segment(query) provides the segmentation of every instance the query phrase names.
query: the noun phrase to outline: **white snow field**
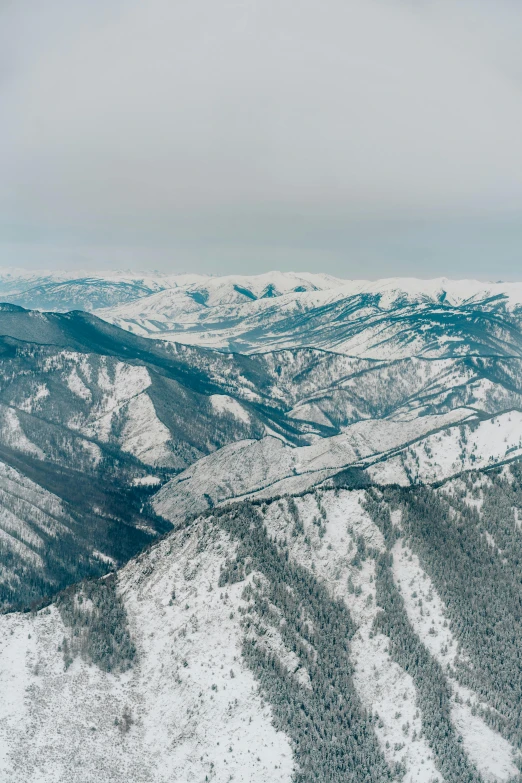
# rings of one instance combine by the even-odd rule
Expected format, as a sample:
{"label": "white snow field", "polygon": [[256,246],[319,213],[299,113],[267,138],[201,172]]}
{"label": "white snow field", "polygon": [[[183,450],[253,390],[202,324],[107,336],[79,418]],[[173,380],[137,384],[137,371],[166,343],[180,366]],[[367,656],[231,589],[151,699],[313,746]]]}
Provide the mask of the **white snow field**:
{"label": "white snow field", "polygon": [[[295,766],[290,739],[273,727],[271,708],[263,699],[255,678],[242,659],[241,646],[245,632],[239,622],[246,605],[242,591],[256,576],[255,572],[236,584],[218,587],[221,568],[236,547],[222,530],[213,528],[210,517],[169,536],[123,567],[117,580],[137,650],[137,663],[124,674],[108,674],[78,658],[65,670],[61,644],[71,634],[54,605],[35,613],[0,616],[0,779],[9,783],[84,783],[140,781],[158,783],[210,780],[217,781],[291,781]],[[355,687],[363,704],[376,716],[375,733],[387,762],[403,764],[405,783],[442,780],[422,731],[422,716],[416,704],[416,689],[410,676],[390,658],[388,637],[371,629],[377,610],[374,586],[375,560],[369,557],[360,569],[349,565],[360,535],[374,552],[384,551],[383,537],[364,509],[364,491],[325,490],[294,499],[304,531],[291,537],[292,518],[286,498],[266,503],[263,516],[269,535],[288,537],[291,560],[311,570],[333,597],[346,602],[357,628],[351,647]],[[442,663],[453,662],[456,648],[442,623],[444,608],[415,558],[399,542],[394,551],[394,573],[416,633]],[[465,704],[454,704],[451,718],[463,736],[465,750],[488,781],[506,781],[515,773],[510,745],[482,722]],[[296,660],[275,628],[269,628],[262,641],[306,688],[307,671],[293,673]],[[429,598],[429,615],[420,619],[413,588]],[[128,731],[121,730],[123,714],[130,715]],[[462,699],[477,697],[458,688]],[[435,623],[437,637],[429,632]]]}
{"label": "white snow field", "polygon": [[[294,766],[292,751],[287,737],[273,728],[270,707],[262,700],[256,680],[242,662],[239,619],[245,582],[218,589],[219,569],[233,549],[225,535],[206,535],[201,524],[195,524],[189,534],[175,533],[120,571],[119,586],[129,618],[130,629],[138,651],[138,662],[129,673],[109,675],[77,658],[65,672],[63,655],[57,650],[69,633],[55,607],[32,614],[0,615],[0,779],[4,783],[128,783],[132,781],[159,783],[202,781],[205,777],[221,783],[231,780],[260,783],[270,780],[290,783]],[[132,724],[127,732],[120,730],[124,711],[130,714]]]}
{"label": "white snow field", "polygon": [[[0,779],[9,783],[98,783],[99,778],[116,783],[132,780],[156,783],[208,780],[217,781],[291,781],[296,767],[290,738],[274,728],[272,710],[262,697],[256,679],[241,657],[246,632],[239,620],[249,606],[243,592],[246,585],[264,577],[254,571],[237,583],[218,586],[222,566],[233,557],[237,546],[209,516],[171,534],[126,565],[118,574],[118,591],[122,596],[138,658],[132,669],[124,674],[108,674],[78,658],[66,670],[61,645],[72,634],[53,605],[37,613],[0,615]],[[264,500],[260,510],[268,536],[287,540],[290,560],[313,572],[332,597],[345,603],[357,628],[350,645],[355,688],[363,705],[375,716],[374,729],[382,752],[389,765],[400,763],[406,783],[442,781],[422,728],[422,717],[413,680],[390,656],[388,636],[372,629],[378,608],[375,598],[375,559],[385,548],[383,536],[364,508],[365,491],[320,488],[293,499],[302,528],[298,534],[292,533],[295,517],[287,498]],[[415,556],[400,539],[393,549],[393,575],[403,597],[407,615],[419,639],[443,666],[456,697],[450,717],[462,737],[465,752],[487,781],[507,781],[516,775],[513,747],[470,710],[479,696],[460,686],[453,675],[459,647],[444,623],[444,606]],[[305,688],[309,687],[308,671],[296,668],[296,654],[286,647],[276,627],[261,629],[261,642]],[[361,537],[372,554],[358,568],[351,563]],[[130,716],[128,731],[122,731],[122,717]]]}

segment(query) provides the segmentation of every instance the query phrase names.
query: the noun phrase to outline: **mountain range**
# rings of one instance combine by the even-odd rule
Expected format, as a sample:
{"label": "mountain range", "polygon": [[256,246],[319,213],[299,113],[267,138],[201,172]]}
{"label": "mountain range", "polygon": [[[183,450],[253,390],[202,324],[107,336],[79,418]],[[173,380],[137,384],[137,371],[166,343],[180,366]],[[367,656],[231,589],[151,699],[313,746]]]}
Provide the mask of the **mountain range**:
{"label": "mountain range", "polygon": [[522,779],[522,284],[439,280],[347,281],[323,275],[282,273],[227,277],[126,273],[66,274],[3,270],[0,279],[0,493],[0,778],[10,783],[220,781],[468,783]]}

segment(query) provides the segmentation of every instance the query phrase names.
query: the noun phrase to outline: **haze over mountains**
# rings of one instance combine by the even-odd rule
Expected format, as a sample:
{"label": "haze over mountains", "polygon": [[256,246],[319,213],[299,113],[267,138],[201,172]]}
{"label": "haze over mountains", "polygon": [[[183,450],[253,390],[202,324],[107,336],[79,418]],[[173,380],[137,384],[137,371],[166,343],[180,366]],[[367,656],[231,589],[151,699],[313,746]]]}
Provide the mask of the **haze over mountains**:
{"label": "haze over mountains", "polygon": [[325,275],[274,273],[249,277],[108,273],[85,276],[3,270],[0,279],[0,437],[0,643],[0,777],[11,783],[122,781],[399,781],[521,781],[522,747],[522,284],[439,280],[342,281]]}

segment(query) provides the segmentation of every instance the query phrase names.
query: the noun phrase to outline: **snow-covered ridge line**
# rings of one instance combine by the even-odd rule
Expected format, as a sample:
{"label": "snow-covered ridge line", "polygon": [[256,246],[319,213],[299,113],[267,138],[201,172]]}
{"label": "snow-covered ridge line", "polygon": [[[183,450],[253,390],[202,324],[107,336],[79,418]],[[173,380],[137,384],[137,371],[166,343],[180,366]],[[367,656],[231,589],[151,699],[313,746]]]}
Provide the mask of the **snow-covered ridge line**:
{"label": "snow-covered ridge line", "polygon": [[[522,307],[522,283],[483,283],[479,281],[423,280],[393,278],[379,281],[323,281],[315,277],[313,283],[292,286],[275,274],[274,281],[263,288],[267,276],[240,279],[239,277],[213,278],[206,282],[173,288],[97,311],[101,317],[135,334],[247,353],[254,353],[298,346],[312,346],[349,355],[377,359],[390,359],[416,355],[435,357],[472,353],[491,355],[520,355],[521,347],[517,334]],[[475,329],[477,313],[483,320],[480,334]]]}
{"label": "snow-covered ridge line", "polygon": [[276,438],[268,436],[258,441],[240,441],[225,447],[200,460],[166,484],[157,494],[154,501],[157,511],[173,521],[172,512],[178,520],[185,514],[198,513],[207,510],[209,501],[217,503],[254,494],[281,495],[290,490],[291,482],[304,479],[304,484],[300,483],[298,491],[322,481],[347,466],[364,466],[383,458],[386,452],[393,456],[397,450],[433,431],[465,421],[474,415],[468,409],[452,411],[442,416],[423,417],[409,422],[386,420],[369,420],[357,422],[340,435],[319,440],[312,445],[294,448]]}
{"label": "snow-covered ridge line", "polygon": [[392,485],[407,486],[417,483],[436,484],[470,470],[486,469],[505,462],[507,456],[511,459],[522,456],[522,412],[512,411],[480,420],[467,410],[457,410],[443,416],[422,417],[411,422],[397,422],[389,420],[358,422],[341,435],[323,439],[310,446],[292,447],[275,438],[268,436],[259,441],[240,441],[225,447],[199,461],[164,485],[154,497],[155,510],[175,524],[187,516],[203,512],[213,505],[253,498],[263,499],[288,494],[300,494],[324,482],[347,467],[364,470],[368,481],[377,485]]}
{"label": "snow-covered ridge line", "polygon": [[62,312],[81,309],[95,312],[107,321],[137,335],[243,353],[254,353],[300,346],[312,346],[347,355],[386,360],[418,355],[434,358],[446,356],[473,355],[522,356],[522,341],[519,322],[522,315],[522,283],[493,283],[470,280],[392,278],[381,280],[343,280],[323,274],[269,272],[259,275],[231,275],[219,277],[162,273],[95,273],[81,278],[70,273],[46,273],[38,280],[37,273],[17,274],[9,271],[3,277],[0,270],[0,299],[32,309]]}
{"label": "snow-covered ridge line", "polygon": [[241,275],[222,277],[194,274],[177,274],[154,272],[120,272],[116,271],[100,272],[79,271],[68,272],[9,270],[0,270],[0,300],[4,297],[7,301],[27,307],[43,310],[67,311],[73,309],[93,310],[102,308],[113,307],[151,297],[154,304],[157,293],[171,293],[176,297],[180,292],[189,296],[186,301],[194,307],[211,307],[217,304],[277,296],[292,291],[315,290],[339,285],[342,281],[325,275],[282,273],[275,272],[252,276]]}
{"label": "snow-covered ridge line", "polygon": [[[381,308],[391,307],[399,299],[411,301],[429,301],[455,305],[504,296],[510,305],[522,304],[522,283],[450,279],[445,277],[429,279],[411,278],[390,278],[374,280],[342,279],[325,274],[279,272],[275,271],[254,275],[234,275],[218,276],[199,274],[121,270],[29,270],[10,268],[0,268],[0,298],[4,290],[8,294],[19,294],[32,288],[72,283],[104,282],[141,285],[152,293],[174,291],[185,292],[193,298],[193,302],[207,308],[242,301],[283,295],[307,299],[313,291],[325,303],[335,296],[343,298],[366,294],[380,296]],[[138,317],[137,311],[133,312],[133,306],[129,303],[113,313],[115,317]],[[141,297],[138,306],[142,318],[149,306]],[[162,309],[156,296],[157,301],[152,300],[153,307],[159,315]],[[201,290],[205,295],[198,297],[192,295]]]}

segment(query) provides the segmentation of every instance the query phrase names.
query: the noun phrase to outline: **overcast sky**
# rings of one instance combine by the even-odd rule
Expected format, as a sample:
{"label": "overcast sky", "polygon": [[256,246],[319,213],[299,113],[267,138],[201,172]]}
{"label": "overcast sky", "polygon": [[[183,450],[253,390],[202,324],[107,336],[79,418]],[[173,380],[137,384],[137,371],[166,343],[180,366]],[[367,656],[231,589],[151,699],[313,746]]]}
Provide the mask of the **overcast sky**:
{"label": "overcast sky", "polygon": [[468,276],[498,279],[522,278],[522,3],[517,0],[163,0],[0,0],[0,261],[1,265],[152,268],[219,273],[265,271],[272,268],[330,272],[347,278],[402,274]]}

